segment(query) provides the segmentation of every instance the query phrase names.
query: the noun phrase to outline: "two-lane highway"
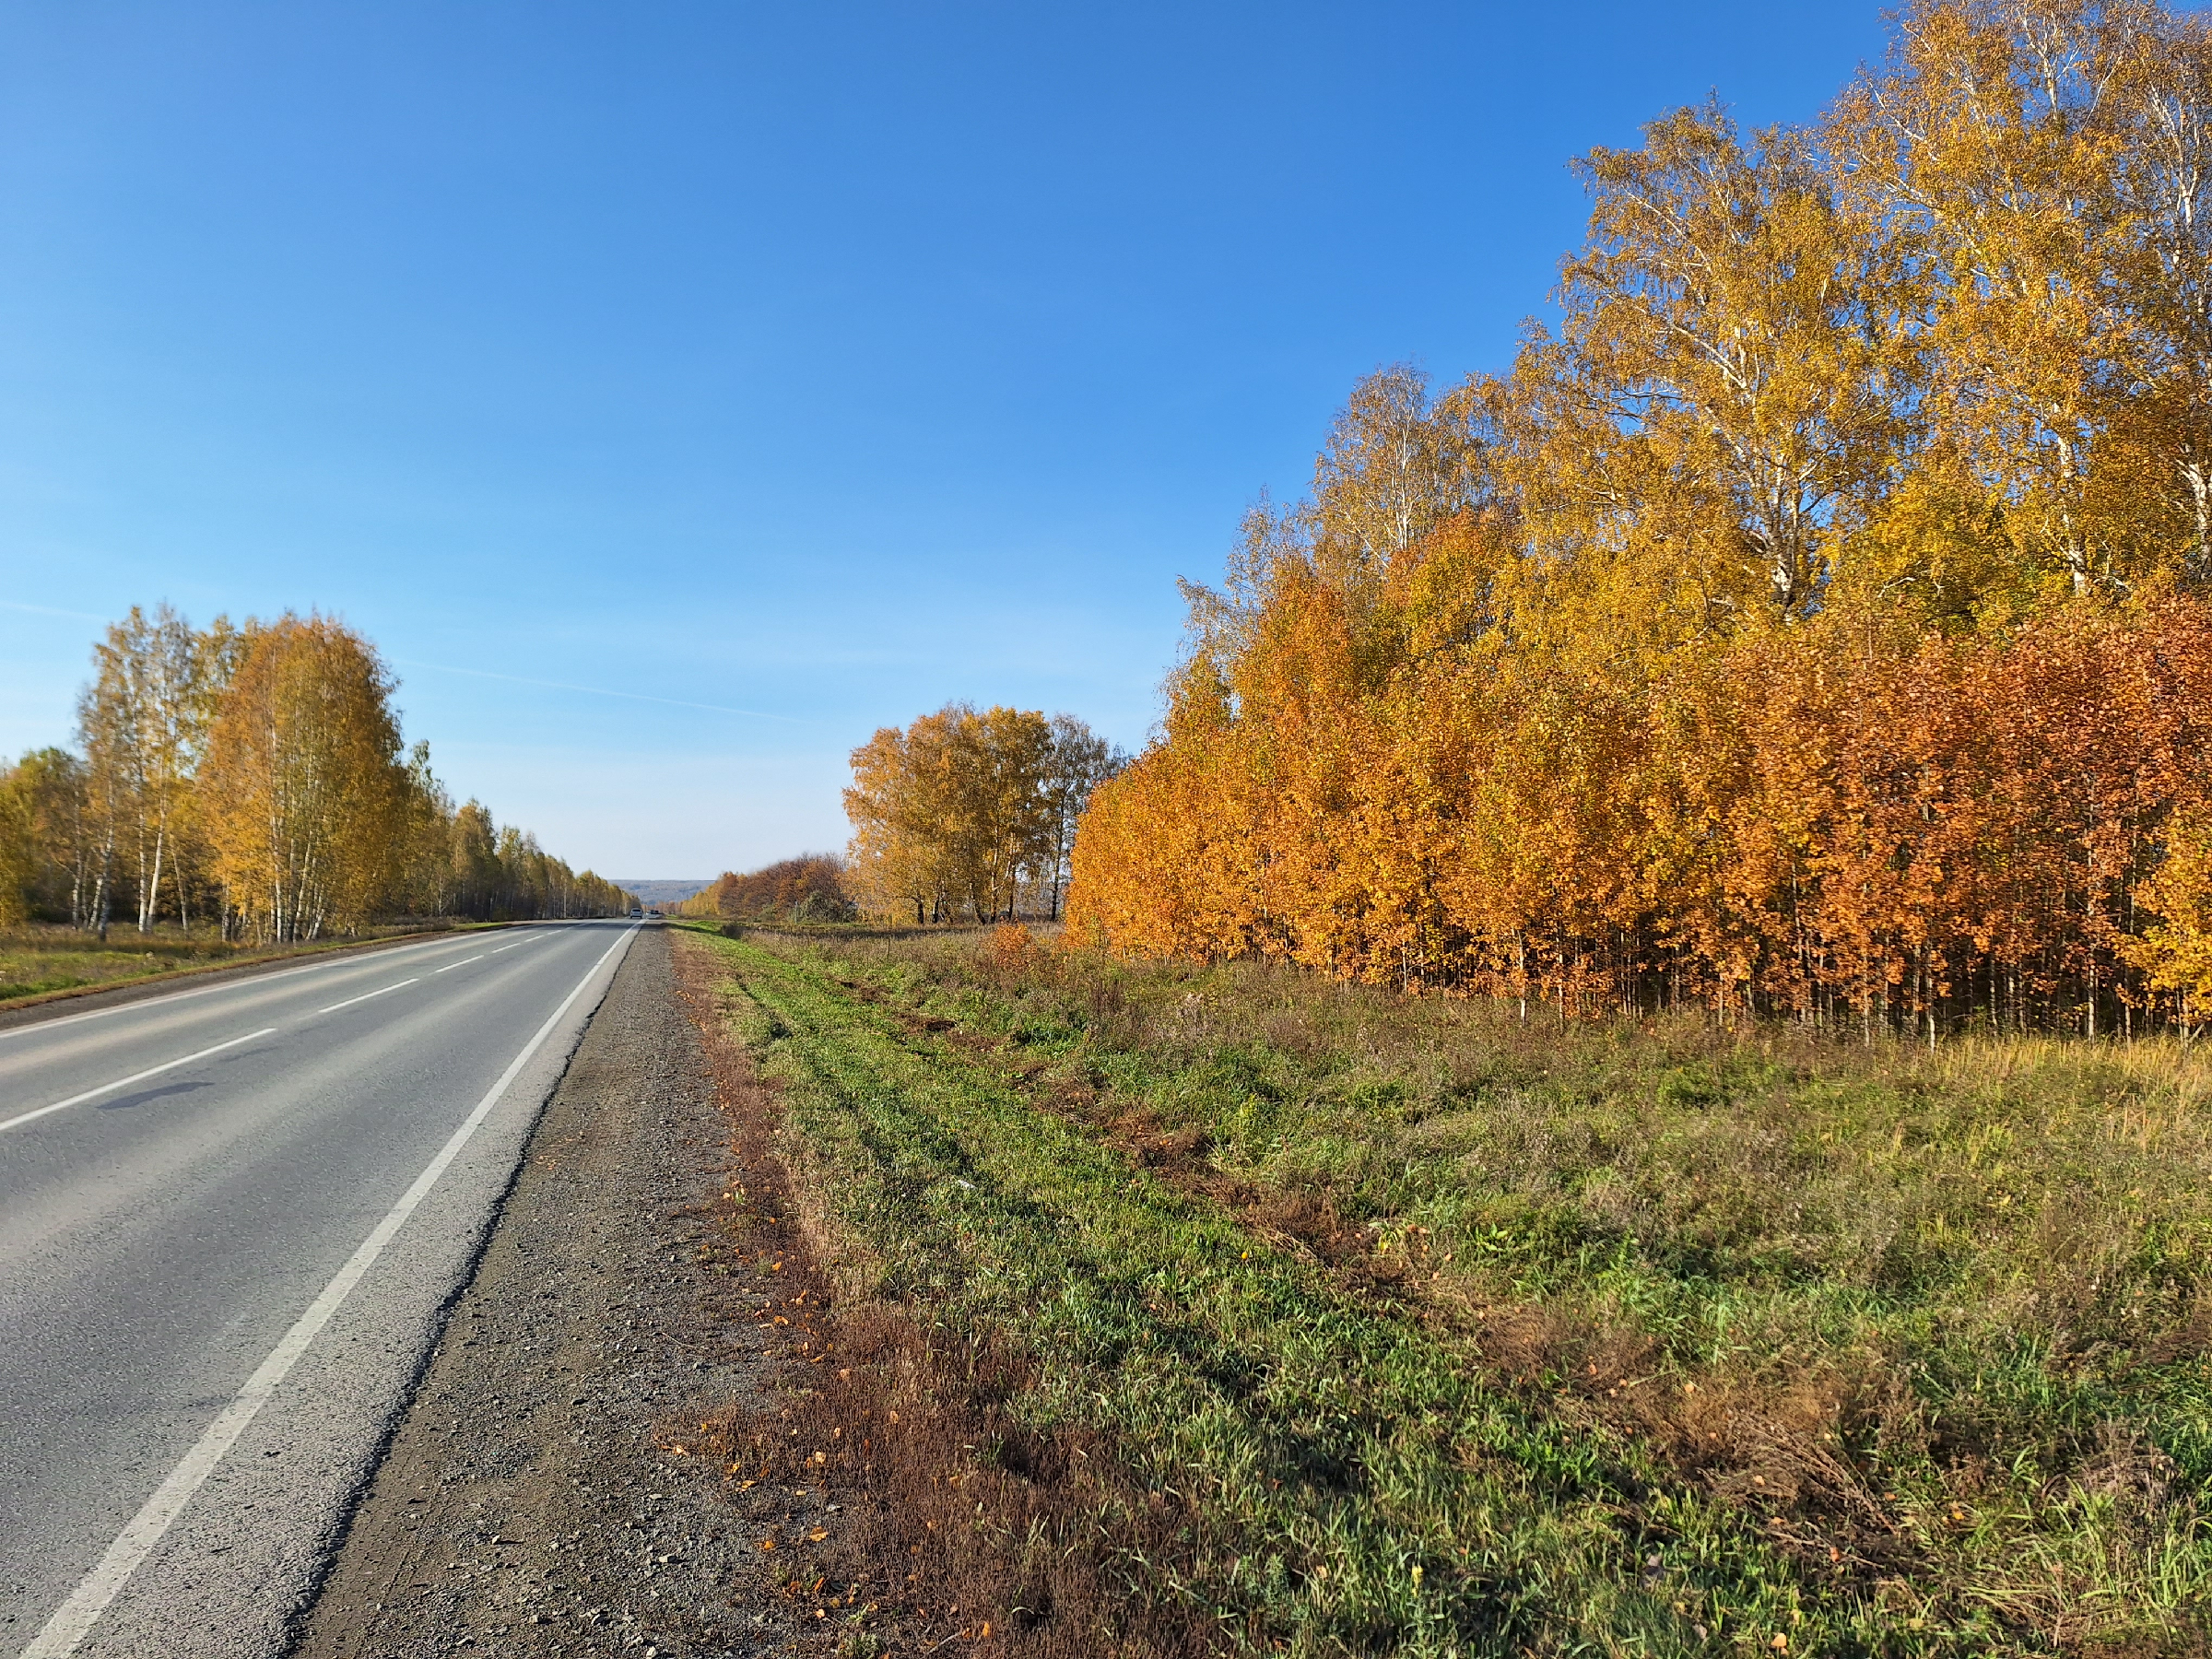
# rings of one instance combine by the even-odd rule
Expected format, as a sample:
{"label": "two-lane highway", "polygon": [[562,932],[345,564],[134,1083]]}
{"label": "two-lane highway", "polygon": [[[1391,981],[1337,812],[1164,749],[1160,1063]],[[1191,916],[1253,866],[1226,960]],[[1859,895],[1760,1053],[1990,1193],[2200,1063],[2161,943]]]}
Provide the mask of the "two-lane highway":
{"label": "two-lane highway", "polygon": [[438,938],[0,1030],[0,1654],[275,1654],[294,1614],[507,1184],[528,1131],[634,932],[625,924],[569,924]]}

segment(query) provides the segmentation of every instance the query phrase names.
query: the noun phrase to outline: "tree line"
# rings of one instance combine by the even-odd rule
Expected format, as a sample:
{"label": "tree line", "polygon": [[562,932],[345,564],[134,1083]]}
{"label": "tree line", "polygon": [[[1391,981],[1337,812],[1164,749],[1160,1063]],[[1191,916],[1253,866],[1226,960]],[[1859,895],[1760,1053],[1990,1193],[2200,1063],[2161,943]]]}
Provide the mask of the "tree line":
{"label": "tree line", "polygon": [[749,873],[725,872],[705,889],[673,907],[678,915],[763,922],[832,923],[857,920],[858,908],[848,890],[845,861],[832,854],[808,853],[777,862]]}
{"label": "tree line", "polygon": [[405,749],[392,696],[397,685],[368,640],[320,614],[195,629],[165,604],[148,615],[136,606],[94,647],[94,675],[77,700],[76,748],[40,748],[0,773],[0,921],[47,920],[102,935],[119,919],[146,933],[163,921],[257,942],[306,940],[387,917],[536,918],[623,913],[633,901],[611,883],[547,854],[530,833],[500,825],[474,799],[457,806],[431,771],[427,743]]}
{"label": "tree line", "polygon": [[1077,824],[1093,791],[1127,759],[1075,716],[954,702],[905,726],[881,728],[851,756],[853,781],[842,800],[853,830],[847,878],[853,898],[871,915],[923,924],[965,919],[981,922],[1029,914],[1057,920],[1066,888]]}
{"label": "tree line", "polygon": [[1304,500],[1255,507],[1219,589],[1184,584],[1191,618],[1161,737],[1092,805],[1076,853],[1070,925],[1131,954],[1277,957],[1375,982],[1553,999],[1560,1010],[1700,1004],[1931,1032],[1962,1020],[2131,1029],[2147,1017],[2193,1021],[2212,977],[2212,23],[2148,4],[1921,2],[1895,19],[1889,50],[1815,124],[1744,133],[1717,103],[1662,116],[1634,149],[1596,149],[1578,164],[1593,202],[1587,241],[1563,263],[1556,328],[1530,324],[1512,367],[1444,390],[1401,366],[1361,381],[1334,426]]}

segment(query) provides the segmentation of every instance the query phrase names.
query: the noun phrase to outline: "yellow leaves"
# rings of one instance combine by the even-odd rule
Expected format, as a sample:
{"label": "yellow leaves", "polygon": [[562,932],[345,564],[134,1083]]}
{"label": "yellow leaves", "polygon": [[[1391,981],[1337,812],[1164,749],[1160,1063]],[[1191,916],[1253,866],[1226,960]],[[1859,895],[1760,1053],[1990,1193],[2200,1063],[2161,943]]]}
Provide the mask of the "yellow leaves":
{"label": "yellow leaves", "polygon": [[1475,652],[1494,640],[1500,624],[1511,616],[1522,573],[1509,523],[1497,512],[1465,511],[1441,524],[1433,535],[1394,563],[1388,594],[1402,612],[1407,653],[1418,662],[1448,652]]}
{"label": "yellow leaves", "polygon": [[[319,613],[233,628],[224,618],[200,631],[164,605],[149,617],[135,607],[94,649],[96,677],[79,701],[80,759],[53,749],[27,758],[0,790],[0,917],[26,885],[83,928],[132,911],[143,928],[165,912],[190,925],[220,920],[224,937],[297,940],[390,915],[600,915],[622,908],[624,895],[588,871],[579,875],[513,828],[499,831],[475,802],[457,810],[430,771],[425,743],[402,755],[392,677],[369,641]],[[29,871],[12,856],[8,796],[28,806]],[[464,850],[482,853],[476,890],[452,868]]]}
{"label": "yellow leaves", "polygon": [[1410,991],[1429,984],[1550,1001],[1560,1015],[1690,1002],[1931,1032],[1945,1019],[2130,1019],[2151,1000],[2212,992],[2212,838],[2185,816],[2212,744],[2212,257],[2200,234],[2212,134],[2195,23],[2035,0],[1994,12],[1935,2],[1901,18],[1897,53],[1818,132],[1739,133],[1718,105],[1664,115],[1636,149],[1592,153],[1590,240],[1567,268],[1559,333],[1532,332],[1510,376],[1472,380],[1431,406],[1418,375],[1391,369],[1359,383],[1318,464],[1310,502],[1254,508],[1221,592],[1185,585],[1193,628],[1161,741],[1095,797],[1075,852],[1068,937],[1135,956],[1268,957]]}
{"label": "yellow leaves", "polygon": [[2141,935],[2124,946],[2128,960],[2146,971],[2152,985],[2201,997],[2212,994],[2212,806],[2195,801],[2175,814],[2167,830],[2164,862],[2133,889],[2134,901],[2152,918]]}
{"label": "yellow leaves", "polygon": [[[2188,758],[2211,747],[2212,611],[2176,601],[2129,615],[2062,614],[1994,639],[1865,627],[1845,615],[1751,630],[1623,683],[1549,664],[1535,650],[1405,665],[1384,694],[1338,688],[1247,715],[1230,728],[1158,747],[1097,797],[1077,851],[1071,924],[1133,955],[1275,955],[1403,989],[1441,984],[1594,1009],[1655,995],[1798,1011],[1876,1011],[1900,1024],[1985,989],[1993,964],[2040,996],[2094,973],[2106,996],[2131,963],[2163,989],[2212,984],[2212,830],[2173,814],[2196,789]],[[2151,930],[2131,939],[2131,902]],[[1257,637],[1298,639],[1289,625]]]}
{"label": "yellow leaves", "polygon": [[1589,248],[1567,267],[1565,358],[1543,365],[1562,397],[1599,414],[1572,427],[1571,443],[1604,452],[1610,500],[1583,500],[1622,530],[1630,518],[1651,532],[1638,563],[1687,563],[1663,592],[1683,624],[1699,627],[1691,595],[1707,610],[1771,606],[1791,617],[1817,606],[1830,573],[1835,504],[1871,491],[1891,465],[1900,439],[1897,410],[1875,391],[1886,336],[1872,301],[1874,249],[1838,211],[1818,158],[1805,135],[1780,129],[1746,145],[1720,106],[1674,112],[1649,125],[1640,151],[1597,150],[1582,164],[1594,198]]}
{"label": "yellow leaves", "polygon": [[1056,916],[1076,820],[1093,787],[1119,764],[1109,746],[1071,716],[954,703],[901,729],[886,727],[851,755],[853,783],[843,798],[854,832],[851,847],[855,888],[871,914],[918,924],[1013,916],[1023,895],[1041,892]]}
{"label": "yellow leaves", "polygon": [[248,634],[242,661],[220,706],[199,784],[206,830],[215,853],[214,872],[260,931],[281,940],[371,915],[395,877],[408,796],[396,721],[388,700],[394,684],[371,645],[331,619],[288,616]]}

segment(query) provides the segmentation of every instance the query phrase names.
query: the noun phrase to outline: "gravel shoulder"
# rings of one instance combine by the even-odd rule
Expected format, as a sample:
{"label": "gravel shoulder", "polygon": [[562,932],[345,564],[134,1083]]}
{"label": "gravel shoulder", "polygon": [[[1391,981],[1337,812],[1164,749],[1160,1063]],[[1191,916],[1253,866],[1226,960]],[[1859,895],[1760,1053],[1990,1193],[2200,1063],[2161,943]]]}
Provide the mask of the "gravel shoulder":
{"label": "gravel shoulder", "polygon": [[731,1134],[699,1035],[678,997],[667,935],[653,928],[640,935],[543,1115],[472,1280],[457,1300],[387,1452],[353,1516],[293,1650],[302,1659],[401,1659],[445,1653],[714,1655],[836,1651],[815,1599],[792,1594],[790,1557],[761,1548],[764,1536],[818,1537],[838,1520],[823,1489],[729,1481],[720,1459],[681,1445],[689,1429],[759,1412],[790,1360],[760,1334],[770,1296],[735,1277],[724,1182],[732,1179]]}

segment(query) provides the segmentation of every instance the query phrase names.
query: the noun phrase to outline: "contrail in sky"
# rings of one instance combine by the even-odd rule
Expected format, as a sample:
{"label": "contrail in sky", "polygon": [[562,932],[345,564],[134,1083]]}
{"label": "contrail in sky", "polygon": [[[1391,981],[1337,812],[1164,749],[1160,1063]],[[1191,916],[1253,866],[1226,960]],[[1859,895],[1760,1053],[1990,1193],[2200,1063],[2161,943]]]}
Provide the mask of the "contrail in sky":
{"label": "contrail in sky", "polygon": [[639,693],[559,682],[394,657],[389,660],[402,665],[626,700],[637,700],[793,724],[815,724],[801,718],[751,710],[666,698]]}
{"label": "contrail in sky", "polygon": [[0,600],[0,607],[33,614],[98,622],[104,622],[110,618],[87,613],[14,601]]}

